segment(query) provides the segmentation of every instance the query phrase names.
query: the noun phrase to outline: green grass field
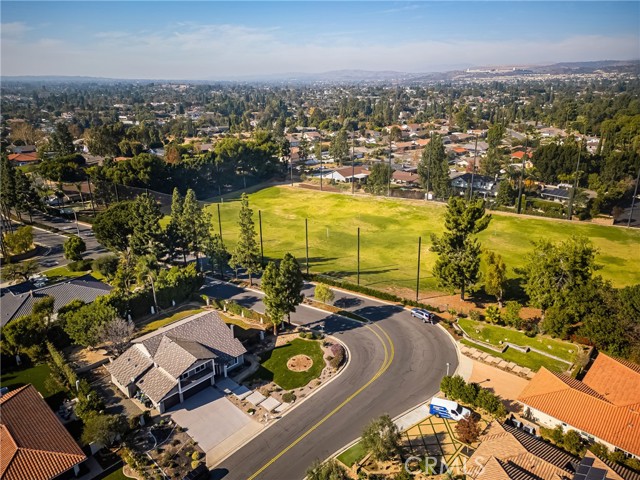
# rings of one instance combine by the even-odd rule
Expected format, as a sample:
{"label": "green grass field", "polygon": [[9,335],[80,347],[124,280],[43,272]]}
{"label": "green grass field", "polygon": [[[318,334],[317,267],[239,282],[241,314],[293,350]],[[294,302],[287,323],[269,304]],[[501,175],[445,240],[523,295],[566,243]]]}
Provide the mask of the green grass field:
{"label": "green grass field", "polygon": [[502,358],[508,362],[512,362],[523,367],[529,368],[533,371],[538,371],[543,366],[549,370],[561,373],[567,371],[569,365],[563,362],[542,355],[532,351],[525,353],[509,348],[503,354],[461,338],[460,343],[465,345],[487,353],[496,357]]}
{"label": "green grass field", "polygon": [[358,442],[337,456],[337,459],[345,465],[350,468],[357,462],[361,460],[367,453],[363,446],[362,442]]}
{"label": "green grass field", "polygon": [[46,382],[51,373],[49,366],[45,363],[18,369],[4,369],[0,378],[0,386],[7,387],[12,390],[31,383],[42,395],[52,408],[57,408],[62,402],[65,396],[65,392],[63,388],[52,382]]}
{"label": "green grass field", "polygon": [[[442,233],[445,205],[412,202],[390,199],[332,194],[287,187],[271,187],[250,194],[250,205],[254,210],[254,221],[259,232],[258,209],[262,215],[262,226],[265,258],[281,258],[287,252],[294,254],[304,266],[305,260],[305,218],[308,218],[310,268],[312,272],[323,273],[355,282],[357,267],[357,228],[361,230],[361,283],[379,289],[415,289],[418,237],[422,236],[421,287],[423,291],[437,290],[436,281],[430,272],[437,255],[429,251],[431,233]],[[495,213],[488,229],[479,235],[484,248],[501,253],[508,268],[510,277],[515,278],[514,267],[522,266],[524,254],[531,250],[533,240],[545,239],[560,241],[572,235],[587,236],[600,251],[596,261],[604,267],[598,272],[618,287],[640,283],[640,271],[637,267],[637,261],[640,257],[640,230],[499,214]],[[236,241],[239,202],[237,198],[226,198],[220,206],[223,237],[227,246],[233,248]],[[210,205],[213,231],[218,232],[217,205]]]}
{"label": "green grass field", "polygon": [[[263,361],[259,369],[254,375],[254,377],[269,381],[273,381],[283,389],[289,390],[301,387],[306,385],[315,378],[319,377],[325,366],[323,354],[318,341],[313,341],[301,339],[295,339],[288,344],[276,348],[270,352],[270,356]],[[292,357],[301,354],[306,355],[312,359],[313,364],[309,370],[301,372],[295,372],[290,370],[287,366],[287,361]]]}
{"label": "green grass field", "polygon": [[139,335],[146,334],[154,331],[164,326],[203,311],[203,309],[185,309],[177,312],[169,316],[165,316],[140,326]]}
{"label": "green grass field", "polygon": [[496,346],[500,346],[500,341],[507,342],[523,346],[528,346],[543,351],[572,363],[575,359],[579,347],[573,344],[541,335],[532,338],[527,336],[523,333],[513,329],[484,323],[465,318],[461,318],[458,322],[465,332],[472,338],[486,342]]}

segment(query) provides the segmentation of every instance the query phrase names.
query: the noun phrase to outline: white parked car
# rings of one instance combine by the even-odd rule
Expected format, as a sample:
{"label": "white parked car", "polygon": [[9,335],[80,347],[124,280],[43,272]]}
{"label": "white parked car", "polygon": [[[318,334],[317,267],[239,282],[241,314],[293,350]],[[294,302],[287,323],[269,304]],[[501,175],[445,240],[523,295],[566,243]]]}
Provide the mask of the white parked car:
{"label": "white parked car", "polygon": [[434,323],[434,314],[426,310],[417,308],[415,308],[411,310],[411,316],[420,319],[425,323]]}

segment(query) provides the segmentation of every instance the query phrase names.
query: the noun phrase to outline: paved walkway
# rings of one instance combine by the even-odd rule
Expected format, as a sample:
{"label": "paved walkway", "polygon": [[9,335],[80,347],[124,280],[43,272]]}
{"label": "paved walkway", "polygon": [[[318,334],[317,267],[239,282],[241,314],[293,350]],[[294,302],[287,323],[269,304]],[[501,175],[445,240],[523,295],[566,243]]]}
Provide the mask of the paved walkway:
{"label": "paved walkway", "polygon": [[526,379],[493,366],[477,361],[473,361],[473,371],[468,381],[479,383],[483,388],[487,388],[493,390],[498,395],[502,397],[510,411],[517,411],[520,409],[514,403],[517,398],[529,381]]}

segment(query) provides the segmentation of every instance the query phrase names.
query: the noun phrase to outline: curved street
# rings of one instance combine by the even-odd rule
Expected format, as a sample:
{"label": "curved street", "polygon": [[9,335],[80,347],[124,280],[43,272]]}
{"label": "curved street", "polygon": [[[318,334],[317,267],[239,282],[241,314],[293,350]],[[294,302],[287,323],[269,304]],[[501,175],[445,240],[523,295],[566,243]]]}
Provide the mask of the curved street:
{"label": "curved street", "polygon": [[[428,399],[439,390],[440,379],[447,373],[447,361],[452,374],[457,367],[457,355],[455,346],[446,332],[438,326],[422,323],[401,307],[342,292],[336,290],[335,304],[369,319],[371,323],[365,324],[303,306],[291,317],[294,323],[311,327],[323,326],[326,333],[336,336],[348,346],[351,355],[349,364],[343,373],[240,449],[214,467],[212,478],[229,480],[242,479],[302,479],[306,470],[316,458],[324,459],[359,436],[365,426],[371,419],[386,413],[394,417]],[[260,312],[264,311],[261,294],[212,280],[202,292],[218,298],[232,298],[239,303]],[[307,285],[304,294],[312,297],[314,287]]]}

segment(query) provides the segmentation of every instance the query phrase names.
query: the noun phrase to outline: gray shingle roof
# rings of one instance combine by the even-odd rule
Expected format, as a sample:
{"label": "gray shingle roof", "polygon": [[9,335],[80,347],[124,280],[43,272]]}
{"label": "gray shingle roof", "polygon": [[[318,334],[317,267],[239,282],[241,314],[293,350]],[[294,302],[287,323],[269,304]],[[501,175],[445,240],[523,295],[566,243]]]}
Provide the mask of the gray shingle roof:
{"label": "gray shingle roof", "polygon": [[[175,378],[179,376],[200,359],[208,359],[215,358],[215,354],[195,342],[185,341],[174,341],[167,335],[162,338],[158,349],[154,358],[155,362],[168,373]],[[198,355],[193,355],[194,350]]]}
{"label": "gray shingle roof", "polygon": [[90,275],[85,275],[68,281],[33,290],[31,282],[27,282],[1,290],[0,297],[1,325],[3,326],[13,319],[30,314],[34,303],[47,296],[54,297],[54,311],[58,311],[62,307],[77,299],[90,303],[98,297],[109,293],[112,287],[99,281]]}
{"label": "gray shingle roof", "polygon": [[221,360],[226,363],[247,352],[240,341],[234,337],[229,327],[223,322],[215,311],[208,310],[197,314],[164,327],[156,331],[133,340],[137,343],[142,343],[154,358],[163,336],[167,335],[174,341],[189,341],[197,343],[209,349]]}
{"label": "gray shingle roof", "polygon": [[157,403],[170,393],[173,388],[177,386],[177,380],[159,368],[150,368],[148,372],[139,379],[136,384],[144,393],[148,397],[153,401]]}
{"label": "gray shingle roof", "polygon": [[153,365],[151,358],[143,352],[143,347],[140,345],[135,345],[115,359],[112,363],[106,365],[107,370],[112,374],[121,385],[127,385],[136,379]]}

